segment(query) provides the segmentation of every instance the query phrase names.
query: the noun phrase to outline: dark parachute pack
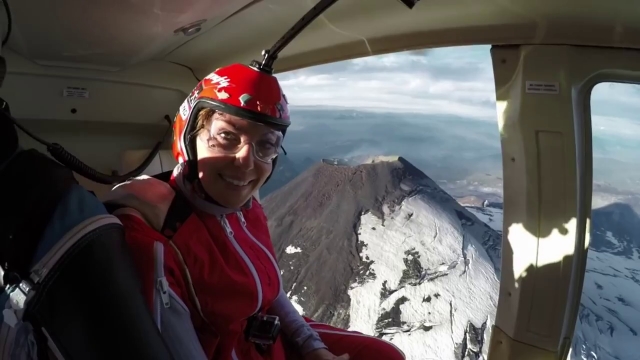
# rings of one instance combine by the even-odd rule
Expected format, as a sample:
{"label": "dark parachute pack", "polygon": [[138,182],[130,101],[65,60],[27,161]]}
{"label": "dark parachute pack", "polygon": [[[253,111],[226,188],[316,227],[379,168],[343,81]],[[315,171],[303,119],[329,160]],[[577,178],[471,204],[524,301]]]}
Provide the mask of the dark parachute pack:
{"label": "dark parachute pack", "polygon": [[122,226],[116,217],[110,215],[99,200],[77,183],[72,171],[39,151],[20,149],[14,124],[6,119],[9,107],[5,105],[0,121],[0,143],[4,145],[0,154],[0,202],[5,205],[0,211],[0,273],[1,277],[0,300],[3,310],[0,316],[0,359],[172,359],[140,292],[137,274],[129,255]]}

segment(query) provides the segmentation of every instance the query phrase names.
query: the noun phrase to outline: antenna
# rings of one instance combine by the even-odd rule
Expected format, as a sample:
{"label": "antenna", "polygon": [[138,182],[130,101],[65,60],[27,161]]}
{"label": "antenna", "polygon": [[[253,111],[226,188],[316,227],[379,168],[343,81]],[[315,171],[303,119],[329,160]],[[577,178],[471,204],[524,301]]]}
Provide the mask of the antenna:
{"label": "antenna", "polygon": [[306,28],[313,21],[335,3],[339,0],[321,0],[315,5],[299,20],[269,49],[263,50],[262,54],[263,58],[262,62],[255,60],[252,61],[250,66],[273,75],[273,65],[280,52]]}

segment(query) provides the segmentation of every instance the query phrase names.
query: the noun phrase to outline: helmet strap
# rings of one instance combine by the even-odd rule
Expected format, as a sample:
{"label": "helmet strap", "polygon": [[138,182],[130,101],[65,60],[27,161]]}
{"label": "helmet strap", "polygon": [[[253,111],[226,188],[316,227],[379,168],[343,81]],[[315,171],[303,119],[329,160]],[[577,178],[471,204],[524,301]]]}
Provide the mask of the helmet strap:
{"label": "helmet strap", "polygon": [[274,158],[271,164],[272,164],[272,168],[270,173],[264,182],[261,187],[262,187],[269,181],[273,174],[277,164],[277,159],[278,161],[279,156],[275,158]]}
{"label": "helmet strap", "polygon": [[198,179],[197,159],[192,159],[194,160],[186,160],[186,166],[187,170],[185,175],[185,179],[190,183],[195,183]]}

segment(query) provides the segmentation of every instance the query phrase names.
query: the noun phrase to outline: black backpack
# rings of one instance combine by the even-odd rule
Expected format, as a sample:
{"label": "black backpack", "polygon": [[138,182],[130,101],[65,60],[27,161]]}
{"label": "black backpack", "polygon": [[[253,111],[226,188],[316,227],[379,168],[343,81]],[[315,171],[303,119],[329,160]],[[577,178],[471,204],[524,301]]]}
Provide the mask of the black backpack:
{"label": "black backpack", "polygon": [[140,292],[141,287],[124,238],[123,227],[115,217],[109,214],[101,202],[77,183],[72,172],[47,156],[35,150],[24,150],[17,153],[0,167],[0,218],[0,274],[3,280],[0,295],[0,305],[4,306],[0,319],[0,359],[49,359],[52,355],[60,359],[172,359]]}

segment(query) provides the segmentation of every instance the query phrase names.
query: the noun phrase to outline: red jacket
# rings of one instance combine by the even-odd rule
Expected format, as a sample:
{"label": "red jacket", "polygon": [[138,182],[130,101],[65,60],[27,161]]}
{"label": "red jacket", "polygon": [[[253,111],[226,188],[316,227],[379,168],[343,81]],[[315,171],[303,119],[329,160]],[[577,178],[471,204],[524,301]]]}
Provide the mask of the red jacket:
{"label": "red jacket", "polygon": [[[334,350],[329,343],[329,350],[341,353],[350,351],[352,360],[365,359],[387,353],[386,359],[404,359],[402,353],[392,345],[374,338],[316,323],[312,325],[298,313],[282,289],[282,283],[262,205],[253,198],[240,209],[227,209],[204,200],[184,178],[182,165],[177,165],[170,183],[144,176],[116,186],[107,197],[105,203],[122,206],[114,212],[124,225],[126,239],[130,247],[142,281],[144,295],[162,334],[176,359],[285,360],[285,351],[282,341],[283,335],[302,353],[325,347],[324,342],[334,343]],[[247,318],[258,312],[275,314],[280,318],[283,334],[265,355],[260,355],[253,344],[243,339]],[[175,192],[180,191],[191,205],[193,211],[170,240],[160,233]]]}

